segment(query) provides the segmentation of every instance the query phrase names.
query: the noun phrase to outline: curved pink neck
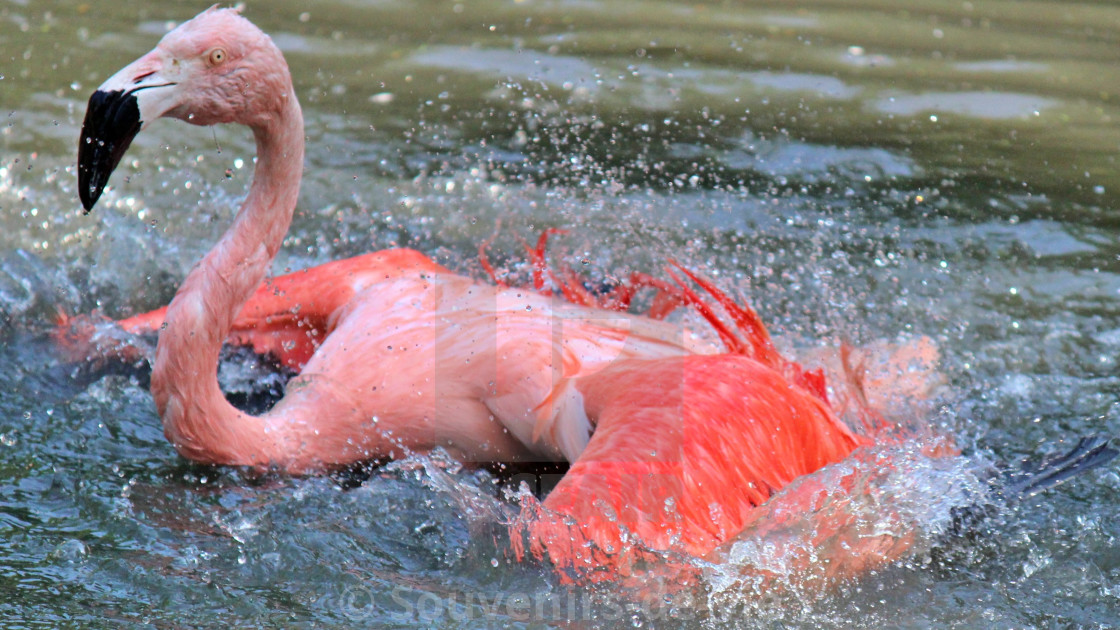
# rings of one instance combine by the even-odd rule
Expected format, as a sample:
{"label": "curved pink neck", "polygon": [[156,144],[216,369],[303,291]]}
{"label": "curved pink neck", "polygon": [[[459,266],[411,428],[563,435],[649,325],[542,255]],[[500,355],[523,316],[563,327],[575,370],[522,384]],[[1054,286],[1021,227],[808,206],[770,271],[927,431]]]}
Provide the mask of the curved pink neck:
{"label": "curved pink neck", "polygon": [[263,279],[290,226],[299,191],[304,152],[303,121],[299,105],[290,87],[277,112],[253,126],[258,160],[249,193],[233,223],[209,253],[191,270],[167,310],[165,328],[160,335],[150,386],[168,439],[182,455],[196,461],[227,464],[265,464],[277,453],[283,436],[270,435],[262,419],[240,412],[227,402],[217,382],[217,369],[220,350],[241,307]]}

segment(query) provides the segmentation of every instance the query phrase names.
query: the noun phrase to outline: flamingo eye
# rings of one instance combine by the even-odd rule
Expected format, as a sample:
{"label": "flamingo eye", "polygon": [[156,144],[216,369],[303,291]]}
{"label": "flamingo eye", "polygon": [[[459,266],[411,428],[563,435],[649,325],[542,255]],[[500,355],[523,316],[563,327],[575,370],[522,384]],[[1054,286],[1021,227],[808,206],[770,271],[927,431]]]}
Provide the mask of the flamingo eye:
{"label": "flamingo eye", "polygon": [[210,66],[217,66],[225,62],[227,58],[227,54],[225,50],[221,48],[215,48],[208,53],[208,62]]}

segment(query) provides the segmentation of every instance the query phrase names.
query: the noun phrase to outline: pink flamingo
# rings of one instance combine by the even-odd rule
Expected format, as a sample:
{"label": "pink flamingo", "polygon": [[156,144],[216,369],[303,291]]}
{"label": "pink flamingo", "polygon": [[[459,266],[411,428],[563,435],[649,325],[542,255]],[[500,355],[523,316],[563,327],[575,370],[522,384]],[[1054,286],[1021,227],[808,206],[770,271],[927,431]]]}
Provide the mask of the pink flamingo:
{"label": "pink flamingo", "polygon": [[[659,320],[598,308],[574,283],[564,285],[572,304],[529,291],[480,284],[446,270],[415,250],[388,250],[316,267],[261,283],[289,227],[298,194],[304,151],[303,119],[285,60],[270,38],[233,10],[212,8],[168,33],[154,49],[108,79],[91,97],[79,144],[79,193],[85,209],[91,209],[134,136],[163,115],[199,125],[239,123],[253,130],[258,158],[254,181],[232,225],[208,254],[192,269],[168,307],[121,323],[134,333],[161,327],[150,386],[167,438],[183,456],[201,463],[272,468],[300,474],[442,446],[467,462],[569,461],[572,467],[529,525],[531,549],[579,575],[603,567],[624,574],[633,558],[621,552],[627,540],[651,551],[671,550],[706,555],[759,519],[758,506],[796,479],[842,460],[883,434],[872,425],[853,431],[828,402],[823,374],[804,370],[777,352],[753,310],[736,305],[704,281],[684,271],[722,304],[735,326],[727,326],[682,280],[659,288],[701,312],[718,330],[726,352]],[[216,381],[219,350],[226,339],[274,354],[299,372],[274,408],[256,417],[227,403]],[[937,356],[933,346],[921,342],[895,353],[898,375],[856,390],[873,395],[896,386],[921,396]],[[839,554],[828,575],[850,575],[898,558],[911,543],[868,536]],[[809,494],[791,501],[813,503]]]}

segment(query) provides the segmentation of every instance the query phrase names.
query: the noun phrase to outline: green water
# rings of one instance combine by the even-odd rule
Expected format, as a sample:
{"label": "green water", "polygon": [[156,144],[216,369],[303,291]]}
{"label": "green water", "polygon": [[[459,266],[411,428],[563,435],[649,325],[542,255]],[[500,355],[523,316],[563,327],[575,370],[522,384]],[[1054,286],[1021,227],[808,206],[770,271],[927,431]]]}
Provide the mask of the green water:
{"label": "green water", "polygon": [[[568,228],[557,255],[602,273],[633,269],[655,271],[671,255],[749,298],[778,333],[798,342],[824,338],[858,342],[921,333],[939,341],[952,391],[936,418],[981,458],[1008,460],[1063,448],[1074,435],[1120,433],[1120,237],[1120,108],[1120,7],[1104,2],[609,2],[426,2],[339,0],[309,2],[245,2],[244,14],[272,35],[289,60],[308,126],[307,174],[296,221],[275,268],[278,272],[397,244],[416,247],[459,271],[480,276],[476,246],[503,224],[494,248],[500,261],[547,226]],[[513,561],[499,513],[516,508],[487,474],[420,457],[384,469],[354,489],[334,478],[253,478],[238,470],[196,467],[178,458],[163,436],[141,374],[106,374],[62,360],[48,335],[58,310],[125,315],[164,305],[182,276],[224,228],[251,175],[252,139],[241,129],[198,129],[166,120],[141,134],[94,214],[80,214],[73,163],[85,99],[101,81],[151,47],[169,27],[207,7],[208,3],[0,1],[0,355],[8,368],[0,372],[0,625],[7,627],[127,626],[464,627],[615,627],[1114,627],[1120,623],[1120,483],[1116,465],[1084,476],[988,525],[983,536],[935,559],[918,558],[801,605],[707,597],[703,589],[657,607],[620,585],[569,590],[546,565]]]}

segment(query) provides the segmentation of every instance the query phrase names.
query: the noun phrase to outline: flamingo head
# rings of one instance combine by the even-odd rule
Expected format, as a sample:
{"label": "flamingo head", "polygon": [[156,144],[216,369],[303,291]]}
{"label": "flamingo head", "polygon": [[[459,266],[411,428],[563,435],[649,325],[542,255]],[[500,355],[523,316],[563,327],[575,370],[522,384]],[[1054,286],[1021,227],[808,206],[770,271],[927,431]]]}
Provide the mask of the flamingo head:
{"label": "flamingo head", "polygon": [[137,134],[155,119],[168,116],[199,125],[238,123],[257,129],[268,125],[294,95],[287,65],[281,53],[270,38],[235,10],[212,7],[167,34],[154,49],[119,71],[103,83],[90,98],[79,142],[78,172],[80,198],[87,213],[99,198],[112,172]]}

